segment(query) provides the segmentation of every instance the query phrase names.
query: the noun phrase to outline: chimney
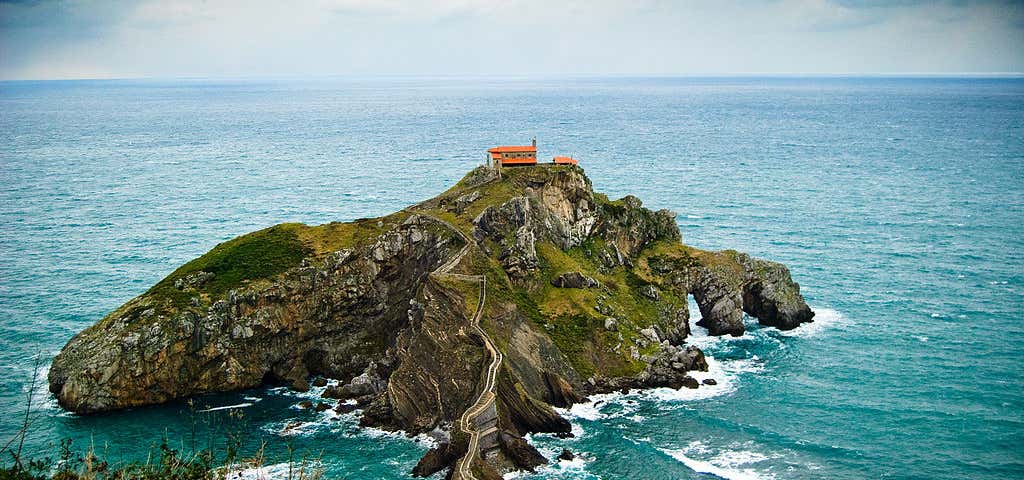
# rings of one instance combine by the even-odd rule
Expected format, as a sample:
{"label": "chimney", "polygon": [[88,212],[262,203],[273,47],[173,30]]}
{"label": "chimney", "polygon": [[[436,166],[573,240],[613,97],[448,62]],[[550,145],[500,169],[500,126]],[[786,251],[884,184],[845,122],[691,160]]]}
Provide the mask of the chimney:
{"label": "chimney", "polygon": [[532,145],[535,149],[537,143],[536,140],[535,136],[532,140]]}

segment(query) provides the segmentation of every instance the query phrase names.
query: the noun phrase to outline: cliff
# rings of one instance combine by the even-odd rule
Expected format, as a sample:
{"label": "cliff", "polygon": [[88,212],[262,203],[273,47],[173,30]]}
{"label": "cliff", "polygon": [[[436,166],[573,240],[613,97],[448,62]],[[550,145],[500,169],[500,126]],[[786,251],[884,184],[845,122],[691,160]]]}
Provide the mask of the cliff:
{"label": "cliff", "polygon": [[[569,425],[551,406],[567,407],[593,393],[660,386],[697,388],[687,371],[708,368],[700,350],[684,344],[691,328],[686,295],[693,295],[704,319],[699,323],[713,335],[742,335],[744,313],[784,330],[813,318],[786,266],[733,251],[709,252],[682,245],[672,212],[647,210],[635,196],[613,201],[593,191],[590,181],[577,166],[538,166],[501,172],[479,167],[444,194],[386,217],[314,226],[282,224],[228,241],[181,267],[147,291],[72,338],[54,360],[49,376],[50,388],[63,408],[80,413],[93,413],[282,381],[302,390],[313,375],[336,379],[326,396],[357,400],[363,425],[412,432],[448,431],[451,441],[428,453],[413,472],[422,476],[452,466],[455,478],[487,478],[513,468],[531,469],[545,460],[521,438],[529,432],[569,432]],[[485,460],[477,454],[484,449],[499,452]]]}

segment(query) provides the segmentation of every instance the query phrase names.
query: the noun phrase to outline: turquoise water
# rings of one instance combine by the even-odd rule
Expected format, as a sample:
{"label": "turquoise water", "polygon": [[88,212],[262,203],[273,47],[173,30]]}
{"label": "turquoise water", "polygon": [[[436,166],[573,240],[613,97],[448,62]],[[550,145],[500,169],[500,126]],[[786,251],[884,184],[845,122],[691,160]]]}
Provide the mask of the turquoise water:
{"label": "turquoise water", "polygon": [[[539,79],[384,79],[300,82],[130,81],[0,82],[0,429],[5,439],[15,430],[36,352],[49,359],[71,336],[221,240],[285,220],[318,223],[385,214],[443,191],[482,159],[486,147],[538,138],[541,155],[570,154],[581,159],[596,188],[614,197],[633,193],[652,207],[673,209],[686,243],[710,249],[734,248],[787,263],[818,316],[816,323],[786,334],[752,325],[747,335],[734,339],[693,338],[714,357],[712,373],[719,387],[608,398],[569,411],[577,439],[533,438],[547,454],[568,447],[582,457],[521,478],[783,479],[794,478],[1024,478],[1024,321],[1024,79],[865,78]],[[224,429],[243,431],[251,444],[266,438],[272,463],[281,462],[285,443],[322,460],[334,477],[397,478],[405,476],[430,442],[357,429],[352,416],[333,420],[293,408],[301,397],[279,390],[262,389],[200,398],[194,409],[237,405],[244,418],[231,420],[224,409],[197,413],[182,403],[90,417],[68,415],[38,386],[38,415],[27,443],[33,452],[49,454],[61,437],[105,448],[114,459],[142,457],[165,436],[184,448],[220,441]],[[280,433],[292,422],[303,422],[291,436]]]}

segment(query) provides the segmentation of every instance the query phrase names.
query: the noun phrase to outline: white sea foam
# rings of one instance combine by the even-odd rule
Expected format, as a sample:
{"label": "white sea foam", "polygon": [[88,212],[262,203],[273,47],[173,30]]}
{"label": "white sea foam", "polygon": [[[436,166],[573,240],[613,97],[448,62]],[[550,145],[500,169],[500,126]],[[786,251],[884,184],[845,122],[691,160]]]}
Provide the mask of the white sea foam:
{"label": "white sea foam", "polygon": [[[563,417],[595,421],[605,419],[622,417],[631,415],[639,408],[638,393],[623,394],[619,392],[591,395],[590,402],[574,404],[570,409],[556,409]],[[615,405],[615,411],[611,412],[605,411],[608,407]]]}
{"label": "white sea foam", "polygon": [[[695,346],[703,350],[712,350],[717,346],[729,342],[754,340],[754,337],[749,329],[744,334],[739,337],[727,336],[710,336],[706,328],[694,326],[691,330],[691,334],[686,339],[686,344]],[[696,319],[691,319],[691,323],[695,324],[700,319],[699,315]]]}
{"label": "white sea foam", "polygon": [[[642,421],[643,417],[634,414],[639,407],[639,400],[650,400],[668,403],[676,403],[702,400],[731,393],[736,390],[740,373],[760,373],[764,368],[758,357],[722,362],[711,356],[706,356],[709,367],[708,372],[692,371],[687,373],[701,383],[704,379],[715,379],[717,385],[706,385],[702,383],[698,389],[683,388],[676,390],[669,388],[660,388],[645,390],[635,390],[627,394],[615,392],[590,396],[590,402],[575,404],[568,409],[556,409],[563,416],[571,420],[599,421],[613,418],[624,417],[637,422]],[[579,424],[573,422],[574,429]]]}
{"label": "white sea foam", "polygon": [[614,402],[623,396],[621,393],[590,395],[590,402],[573,404],[569,409],[555,409],[563,416],[572,419],[580,419],[592,421],[597,421],[607,417],[607,415],[601,412],[601,408],[610,402]]}
{"label": "white sea foam", "polygon": [[[34,409],[44,409],[52,411],[55,416],[64,417],[74,417],[76,414],[60,406],[56,395],[51,395],[49,391],[49,385],[47,380],[51,366],[49,362],[37,368],[36,377],[38,380],[32,395]],[[21,388],[22,392],[27,394],[29,386],[28,383]]]}
{"label": "white sea foam", "polygon": [[290,436],[311,435],[325,424],[322,421],[306,421],[280,422],[268,424],[263,429],[281,436]]}
{"label": "white sea foam", "polygon": [[844,327],[847,323],[847,319],[843,314],[836,310],[828,308],[824,308],[812,307],[815,313],[813,322],[803,324],[794,329],[785,331],[778,331],[778,334],[789,337],[799,337],[806,338],[818,336],[825,331]]}
{"label": "white sea foam", "polygon": [[571,432],[573,437],[568,440],[577,440],[583,437],[587,432],[577,423],[571,423]]}
{"label": "white sea foam", "polygon": [[[395,441],[413,442],[430,447],[436,446],[437,441],[428,434],[422,434],[412,437],[408,437],[402,432],[391,432],[370,427],[351,428],[358,424],[359,416],[362,411],[358,409],[351,412],[341,413],[336,412],[333,407],[316,413],[310,418],[308,413],[283,421],[268,423],[262,427],[264,431],[281,436],[310,436],[327,431],[345,437],[353,437],[360,436]],[[283,387],[271,389],[272,393],[281,394],[287,396],[325,402],[331,405],[332,401],[321,398],[321,394],[327,387],[314,387],[308,392],[295,392]],[[355,404],[355,400],[348,400],[340,403]],[[291,407],[297,409],[297,403]],[[310,410],[301,409],[304,413]]]}
{"label": "white sea foam", "polygon": [[210,412],[215,411],[233,409],[250,407],[254,404],[250,402],[246,402],[244,403],[230,405],[214,407],[198,410],[198,412]]}
{"label": "white sea foam", "polygon": [[600,477],[586,470],[588,465],[593,459],[584,452],[575,452],[573,460],[563,460],[557,459],[562,447],[558,446],[541,446],[537,448],[546,458],[551,459],[550,463],[537,468],[535,473],[529,473],[521,471],[515,471],[507,473],[502,478],[509,480],[526,477],[531,478],[549,478],[553,477],[577,479],[581,480],[600,479]]}
{"label": "white sea foam", "polygon": [[387,431],[371,427],[363,427],[359,429],[359,434],[375,438],[384,439],[394,441],[417,443],[429,448],[437,447],[438,441],[429,433],[422,433],[411,437],[400,431]]}
{"label": "white sea foam", "polygon": [[[758,330],[774,332],[780,336],[809,338],[819,335],[824,331],[845,326],[847,322],[846,317],[839,311],[824,307],[811,307],[815,314],[813,322],[802,324],[795,329],[783,331],[772,327],[757,327]],[[741,337],[723,336],[710,336],[705,328],[693,327],[686,344],[694,345],[704,350],[712,348],[725,342],[745,341],[756,338],[749,327]],[[699,311],[691,300],[690,310],[694,315],[690,322],[694,324],[701,319]],[[779,346],[784,348],[784,344]]]}
{"label": "white sea foam", "polygon": [[727,467],[735,467],[764,461],[769,459],[768,456],[757,452],[741,450],[727,450],[715,456],[711,461],[714,464]]}
{"label": "white sea foam", "polygon": [[[756,452],[743,450],[727,450],[716,455],[706,458],[712,450],[700,442],[693,442],[686,447],[679,449],[668,449],[658,448],[658,450],[682,463],[695,472],[713,475],[726,480],[759,480],[774,479],[775,475],[769,473],[761,472],[746,466],[767,460],[768,456]],[[696,457],[706,457],[702,459]]]}
{"label": "white sea foam", "polygon": [[707,385],[701,384],[698,389],[682,388],[676,390],[668,388],[660,388],[641,392],[637,395],[664,402],[683,402],[707,399],[732,393],[737,389],[740,373],[753,373],[762,371],[763,367],[756,356],[749,359],[731,360],[723,363],[711,356],[706,357],[709,367],[707,372],[691,371],[687,373],[701,383],[704,379],[713,379],[718,383],[714,385]]}
{"label": "white sea foam", "polygon": [[325,429],[336,430],[343,419],[348,419],[351,423],[356,421],[352,413],[340,414],[331,408],[320,412],[316,412],[314,417],[310,418],[305,415],[301,417],[294,417],[287,420],[265,424],[261,428],[266,432],[281,436],[301,436],[312,435]]}
{"label": "white sea foam", "polygon": [[224,474],[223,480],[272,480],[294,478],[299,478],[300,472],[304,472],[304,476],[308,478],[316,471],[322,471],[323,467],[319,462],[314,462],[303,465],[294,464],[290,465],[286,462],[277,464],[255,467],[247,467],[243,465],[236,465],[229,468]]}
{"label": "white sea foam", "polygon": [[288,387],[274,387],[267,390],[271,394],[309,399],[320,399],[323,393],[328,387],[337,383],[336,381],[330,380],[327,385],[321,387],[311,386],[308,391],[304,392],[295,391]]}

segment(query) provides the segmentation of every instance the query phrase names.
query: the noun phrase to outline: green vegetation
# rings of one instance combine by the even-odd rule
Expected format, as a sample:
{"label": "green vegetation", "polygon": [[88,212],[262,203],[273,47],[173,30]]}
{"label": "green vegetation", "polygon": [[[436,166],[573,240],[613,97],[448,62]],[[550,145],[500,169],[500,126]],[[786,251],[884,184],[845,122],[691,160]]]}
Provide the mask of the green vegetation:
{"label": "green vegetation", "polygon": [[[535,244],[541,269],[536,276],[521,284],[512,284],[497,258],[489,258],[484,262],[474,262],[473,273],[486,275],[488,280],[488,298],[493,301],[514,303],[522,314],[547,334],[581,375],[588,376],[600,372],[606,375],[631,375],[643,370],[644,364],[631,358],[629,348],[639,337],[639,330],[658,323],[661,319],[654,303],[636,295],[639,286],[647,283],[622,266],[607,272],[599,268],[596,254],[607,247],[602,239],[592,239],[583,245],[565,252],[549,242],[541,241]],[[472,232],[472,220],[488,206],[497,206],[522,193],[524,187],[539,176],[549,176],[554,170],[573,167],[547,167],[543,169],[505,169],[502,180],[477,187],[464,187],[462,181],[441,197],[451,200],[475,190],[482,196],[458,215],[439,206],[427,205],[427,213],[445,219],[468,234]],[[556,275],[576,270],[601,282],[601,289],[566,289],[553,287],[550,282]],[[618,320],[618,332],[607,332],[602,328],[605,315],[595,310],[599,302],[613,309]],[[612,202],[598,193],[598,202],[613,208],[621,208],[621,202]],[[485,238],[484,245],[494,253],[502,250],[497,243]],[[657,346],[650,346],[644,350],[653,350]]]}
{"label": "green vegetation", "polygon": [[212,480],[218,477],[213,467],[213,456],[206,451],[190,456],[183,457],[165,443],[160,444],[158,462],[132,463],[115,467],[106,460],[100,457],[91,449],[79,456],[71,450],[71,441],[65,440],[61,442],[59,459],[46,458],[23,462],[15,461],[10,465],[0,466],[0,480],[183,480]]}
{"label": "green vegetation", "polygon": [[405,221],[411,214],[406,211],[401,211],[381,218],[358,219],[351,222],[333,222],[316,226],[307,226],[299,224],[300,228],[296,230],[297,237],[303,244],[311,249],[314,256],[363,245],[374,242],[380,235]]}
{"label": "green vegetation", "polygon": [[601,193],[595,192],[594,197],[597,204],[603,207],[606,212],[617,216],[625,213],[625,205],[624,199],[620,199],[612,201],[605,194]]}
{"label": "green vegetation", "polygon": [[160,313],[172,313],[187,308],[191,297],[198,297],[202,303],[210,303],[224,297],[229,290],[257,285],[261,281],[270,279],[301,264],[304,259],[343,249],[363,245],[376,240],[380,235],[404,221],[411,213],[403,211],[383,218],[361,219],[346,223],[334,222],[317,226],[309,226],[299,223],[281,224],[244,235],[217,245],[207,253],[183,265],[147,291],[141,304],[145,308],[153,307]]}
{"label": "green vegetation", "polygon": [[[303,258],[311,253],[311,249],[299,240],[297,232],[308,226],[293,223],[279,225],[241,236],[218,245],[202,256],[183,265],[145,293],[160,306],[174,308],[184,307],[190,297],[197,294],[188,292],[190,280],[195,286],[196,292],[207,298],[217,298],[223,296],[228,290],[239,287],[250,281],[272,277],[300,264]],[[213,274],[208,280],[201,280],[201,272]],[[160,305],[161,300],[166,300],[166,305]]]}
{"label": "green vegetation", "polygon": [[[607,272],[599,268],[596,253],[606,247],[601,239],[593,239],[581,246],[565,251],[548,242],[537,242],[536,247],[540,264],[540,273],[524,285],[511,285],[497,261],[488,274],[489,284],[501,285],[491,297],[513,302],[525,316],[546,333],[566,356],[572,366],[584,377],[599,373],[610,376],[631,375],[641,372],[645,363],[631,358],[629,346],[635,344],[640,337],[639,330],[665,322],[655,303],[638,294],[639,288],[648,283],[638,277],[629,269],[620,266]],[[584,289],[558,288],[551,285],[551,280],[561,273],[576,271],[601,281],[601,288]],[[605,331],[603,327],[604,317],[613,316],[617,319],[617,332]],[[670,293],[662,294],[662,301],[673,305],[678,300]],[[653,353],[657,346],[649,345],[639,350],[641,354]],[[610,315],[598,312],[598,304],[603,311],[612,311]]]}
{"label": "green vegetation", "polygon": [[592,358],[598,323],[594,318],[583,314],[575,315],[563,315],[555,317],[548,317],[549,321],[541,325],[555,344],[567,357],[575,370],[585,378],[594,375],[596,369]]}
{"label": "green vegetation", "polygon": [[471,318],[476,312],[477,305],[479,304],[479,294],[480,290],[478,282],[474,281],[465,280],[448,276],[434,276],[433,279],[446,288],[457,292],[463,299],[464,312],[467,318]]}
{"label": "green vegetation", "polygon": [[[21,427],[0,446],[0,471],[0,480],[206,480],[223,479],[230,472],[245,468],[263,467],[266,444],[261,441],[250,458],[239,455],[246,443],[244,415],[239,409],[228,412],[226,424],[218,422],[210,432],[207,448],[197,448],[197,428],[200,422],[210,427],[210,419],[198,411],[192,401],[188,402],[192,430],[190,454],[186,452],[184,438],[180,450],[172,448],[166,436],[158,446],[152,447],[147,461],[111,462],[106,451],[100,453],[91,445],[82,452],[72,449],[72,439],[63,439],[57,448],[58,457],[28,458],[23,453],[25,439],[30,435],[35,415],[35,394],[39,381],[39,367],[42,356],[36,355],[24,400],[25,409]],[[287,447],[290,480],[319,480],[324,475],[319,461],[308,461],[304,455],[299,462],[294,462],[294,451],[289,443]],[[224,437],[220,447],[213,447],[217,443],[213,437],[215,433]]]}
{"label": "green vegetation", "polygon": [[523,192],[510,183],[504,182],[499,182],[480,189],[481,195],[479,199],[468,205],[466,209],[460,216],[471,221],[477,217],[487,206],[499,206],[505,203],[512,198],[521,195]]}
{"label": "green vegetation", "polygon": [[[250,458],[238,458],[229,452],[218,458],[210,448],[187,453],[171,448],[165,439],[149,456],[150,460],[143,462],[113,463],[90,447],[82,453],[72,450],[72,442],[66,439],[61,441],[58,458],[24,459],[14,455],[10,464],[0,464],[0,480],[216,480],[223,479],[227,473],[243,468],[257,468],[263,465],[263,449],[262,445]],[[293,465],[291,479],[298,480],[317,480],[323,477],[322,469],[314,462],[303,460]]]}

